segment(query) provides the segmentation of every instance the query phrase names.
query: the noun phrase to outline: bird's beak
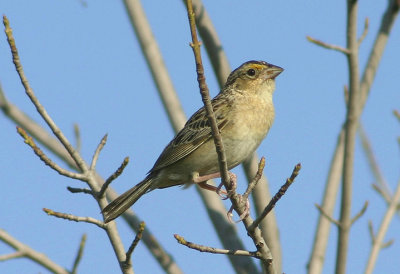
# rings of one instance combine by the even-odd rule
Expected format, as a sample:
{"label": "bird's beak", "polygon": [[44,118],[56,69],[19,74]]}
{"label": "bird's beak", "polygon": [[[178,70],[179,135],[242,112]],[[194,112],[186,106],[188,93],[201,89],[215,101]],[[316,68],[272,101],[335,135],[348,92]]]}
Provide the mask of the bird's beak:
{"label": "bird's beak", "polygon": [[270,64],[266,70],[266,79],[275,79],[284,69],[278,66],[272,65]]}

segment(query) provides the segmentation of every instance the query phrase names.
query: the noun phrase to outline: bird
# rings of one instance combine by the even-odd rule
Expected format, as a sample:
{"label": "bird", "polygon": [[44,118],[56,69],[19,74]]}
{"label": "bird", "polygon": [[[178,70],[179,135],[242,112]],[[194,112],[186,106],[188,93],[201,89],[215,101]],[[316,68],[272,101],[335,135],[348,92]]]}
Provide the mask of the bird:
{"label": "bird", "polygon": [[[230,170],[244,161],[255,151],[267,134],[274,120],[273,94],[275,89],[275,79],[284,69],[280,67],[263,61],[256,61],[252,60],[244,63],[230,73],[222,89],[211,101],[218,128],[220,132],[226,156],[228,169]],[[189,185],[195,183],[208,190],[216,190],[217,188],[206,183],[207,180],[220,177],[218,159],[209,121],[204,106],[190,117],[184,126],[163,150],[152,168],[148,173],[145,179],[115,199],[102,210],[105,224],[112,221],[123,213],[135,203],[141,196],[150,191],[180,185]]]}

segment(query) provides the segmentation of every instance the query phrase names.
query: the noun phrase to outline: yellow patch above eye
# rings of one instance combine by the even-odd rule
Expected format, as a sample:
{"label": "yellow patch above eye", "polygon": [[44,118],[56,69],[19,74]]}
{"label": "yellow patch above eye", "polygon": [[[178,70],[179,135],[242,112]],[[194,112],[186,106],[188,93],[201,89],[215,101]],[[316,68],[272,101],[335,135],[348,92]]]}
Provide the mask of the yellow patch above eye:
{"label": "yellow patch above eye", "polygon": [[250,66],[248,67],[253,68],[259,70],[266,68],[265,67],[265,65],[257,64],[250,64]]}

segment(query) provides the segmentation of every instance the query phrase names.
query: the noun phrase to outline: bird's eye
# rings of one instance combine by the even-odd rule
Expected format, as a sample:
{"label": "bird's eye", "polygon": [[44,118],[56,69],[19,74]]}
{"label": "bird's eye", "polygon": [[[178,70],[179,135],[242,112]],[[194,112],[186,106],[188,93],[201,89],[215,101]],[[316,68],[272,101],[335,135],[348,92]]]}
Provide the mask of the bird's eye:
{"label": "bird's eye", "polygon": [[252,69],[248,69],[247,71],[247,75],[252,77],[255,76],[256,72],[255,70],[251,68]]}

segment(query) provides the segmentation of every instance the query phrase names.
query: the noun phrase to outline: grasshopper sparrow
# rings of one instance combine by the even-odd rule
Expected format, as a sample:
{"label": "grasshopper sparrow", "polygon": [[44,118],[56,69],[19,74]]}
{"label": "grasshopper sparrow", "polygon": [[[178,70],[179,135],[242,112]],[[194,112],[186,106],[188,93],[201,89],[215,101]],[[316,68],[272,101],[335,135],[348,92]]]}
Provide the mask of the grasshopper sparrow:
{"label": "grasshopper sparrow", "polygon": [[[272,96],[275,89],[275,79],[284,69],[262,61],[248,61],[233,71],[229,76],[221,92],[211,101],[224,146],[229,170],[238,165],[253,153],[267,134],[274,120],[274,110]],[[103,211],[104,219],[106,223],[118,217],[132,205],[144,194],[152,190],[190,183],[196,183],[203,188],[215,190],[215,187],[205,184],[208,179],[219,177],[219,169],[218,160],[209,122],[203,106],[188,120],[184,127],[165,148],[145,179],[110,203]]]}

